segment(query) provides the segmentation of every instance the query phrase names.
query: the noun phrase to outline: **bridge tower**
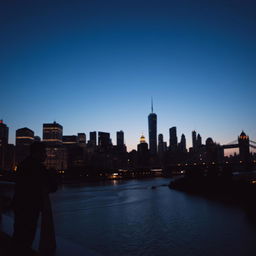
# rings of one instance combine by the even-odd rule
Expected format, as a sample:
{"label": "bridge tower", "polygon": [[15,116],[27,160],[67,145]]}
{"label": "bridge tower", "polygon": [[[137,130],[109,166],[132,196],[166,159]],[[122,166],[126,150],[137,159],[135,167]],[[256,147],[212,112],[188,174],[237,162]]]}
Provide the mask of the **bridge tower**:
{"label": "bridge tower", "polygon": [[249,136],[247,136],[244,132],[243,130],[242,132],[238,138],[238,144],[239,148],[240,160],[244,162],[249,162],[250,158],[249,143]]}

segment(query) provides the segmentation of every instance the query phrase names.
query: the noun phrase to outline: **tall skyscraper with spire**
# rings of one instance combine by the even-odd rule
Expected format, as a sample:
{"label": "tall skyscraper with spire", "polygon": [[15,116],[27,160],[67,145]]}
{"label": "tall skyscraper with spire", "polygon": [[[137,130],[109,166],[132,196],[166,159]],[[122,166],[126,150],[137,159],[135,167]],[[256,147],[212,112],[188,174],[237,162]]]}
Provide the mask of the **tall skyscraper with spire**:
{"label": "tall skyscraper with spire", "polygon": [[148,116],[148,121],[149,139],[149,149],[151,154],[156,154],[157,152],[157,116],[153,111],[153,99],[151,99],[151,112]]}

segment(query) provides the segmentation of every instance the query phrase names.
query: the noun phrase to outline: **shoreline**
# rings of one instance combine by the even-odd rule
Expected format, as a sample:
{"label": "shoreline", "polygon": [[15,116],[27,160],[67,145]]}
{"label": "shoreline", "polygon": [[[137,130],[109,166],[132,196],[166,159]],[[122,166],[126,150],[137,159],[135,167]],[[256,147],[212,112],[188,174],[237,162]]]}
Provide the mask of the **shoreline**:
{"label": "shoreline", "polygon": [[242,207],[250,214],[254,214],[255,222],[256,220],[256,207],[255,203],[256,191],[256,183],[250,183],[245,180],[224,179],[220,177],[211,178],[207,177],[199,177],[195,178],[187,177],[181,177],[170,182],[168,188],[183,192],[193,195],[200,196],[207,199]]}

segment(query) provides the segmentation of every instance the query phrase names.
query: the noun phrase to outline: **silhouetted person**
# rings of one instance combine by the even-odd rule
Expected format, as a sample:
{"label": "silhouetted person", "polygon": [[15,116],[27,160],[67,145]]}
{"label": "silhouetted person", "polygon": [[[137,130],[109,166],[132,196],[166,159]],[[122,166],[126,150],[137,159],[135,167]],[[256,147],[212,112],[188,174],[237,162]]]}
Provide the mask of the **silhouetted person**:
{"label": "silhouetted person", "polygon": [[[30,156],[19,165],[17,169],[17,175],[15,191],[13,202],[14,212],[14,230],[13,237],[15,249],[20,252],[29,248],[31,248],[36,232],[37,224],[40,214],[42,214],[41,232],[40,247],[54,250],[56,245],[52,217],[51,207],[48,192],[54,192],[58,189],[56,183],[50,176],[43,163],[46,158],[46,152],[44,144],[40,142],[34,142],[31,146],[31,151]],[[44,241],[48,239],[48,243]]]}

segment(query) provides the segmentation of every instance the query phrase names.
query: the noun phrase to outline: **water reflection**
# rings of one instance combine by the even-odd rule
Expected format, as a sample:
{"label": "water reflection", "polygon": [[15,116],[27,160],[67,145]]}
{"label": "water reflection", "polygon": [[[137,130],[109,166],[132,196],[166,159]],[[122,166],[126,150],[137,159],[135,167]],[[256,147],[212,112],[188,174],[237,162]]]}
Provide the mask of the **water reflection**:
{"label": "water reflection", "polygon": [[55,216],[56,231],[59,236],[77,243],[102,255],[185,255],[235,255],[252,255],[251,252],[255,252],[256,236],[256,231],[246,217],[242,209],[219,202],[171,190],[166,186],[170,180],[159,178],[146,180],[114,180],[99,184],[66,185],[52,198]]}
{"label": "water reflection", "polygon": [[117,181],[119,180],[114,179],[112,180],[111,181],[112,185],[114,185],[114,186],[119,184],[120,182]]}

